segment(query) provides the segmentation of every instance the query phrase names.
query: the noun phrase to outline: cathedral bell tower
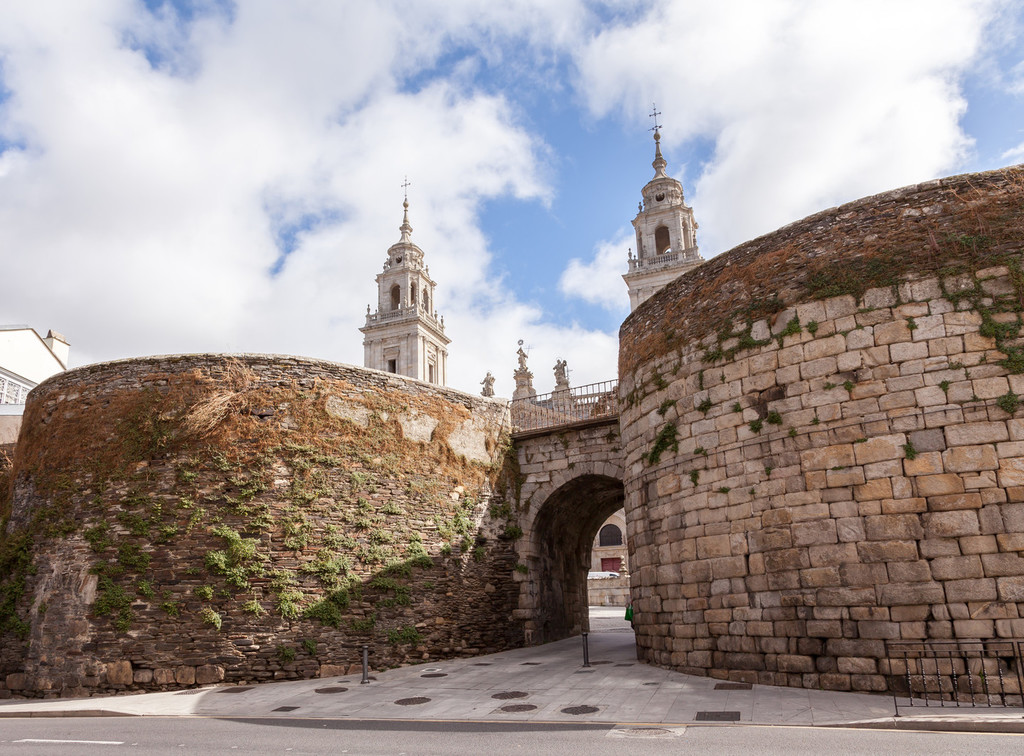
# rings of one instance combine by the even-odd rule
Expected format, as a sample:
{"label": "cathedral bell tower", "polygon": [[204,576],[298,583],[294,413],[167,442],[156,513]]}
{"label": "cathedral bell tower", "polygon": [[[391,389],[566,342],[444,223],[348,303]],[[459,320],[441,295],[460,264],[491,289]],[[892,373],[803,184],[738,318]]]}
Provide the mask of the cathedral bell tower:
{"label": "cathedral bell tower", "polygon": [[389,248],[383,271],[376,276],[378,291],[378,306],[374,313],[367,305],[366,324],[360,330],[364,335],[364,363],[366,367],[398,374],[439,385],[447,385],[447,349],[450,339],[445,335],[443,317],[439,318],[435,309],[435,282],[429,277],[429,269],[424,264],[424,252],[411,241],[412,228],[408,218],[408,202],[406,196],[400,240]]}
{"label": "cathedral bell tower", "polygon": [[681,183],[664,172],[667,164],[661,152],[659,127],[656,123],[654,130],[655,158],[652,164],[656,174],[642,189],[642,201],[632,222],[636,235],[636,256],[629,255],[629,271],[623,277],[628,287],[631,311],[678,276],[704,262],[696,243],[696,224],[691,207],[685,205]]}

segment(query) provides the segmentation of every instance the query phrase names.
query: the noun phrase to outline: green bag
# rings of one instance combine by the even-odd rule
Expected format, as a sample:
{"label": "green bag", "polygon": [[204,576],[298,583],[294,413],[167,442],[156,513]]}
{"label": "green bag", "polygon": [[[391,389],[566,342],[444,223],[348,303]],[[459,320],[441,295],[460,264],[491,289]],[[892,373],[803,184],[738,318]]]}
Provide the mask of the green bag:
{"label": "green bag", "polygon": [[625,612],[625,619],[629,621],[633,621],[634,612],[631,604],[627,606]]}

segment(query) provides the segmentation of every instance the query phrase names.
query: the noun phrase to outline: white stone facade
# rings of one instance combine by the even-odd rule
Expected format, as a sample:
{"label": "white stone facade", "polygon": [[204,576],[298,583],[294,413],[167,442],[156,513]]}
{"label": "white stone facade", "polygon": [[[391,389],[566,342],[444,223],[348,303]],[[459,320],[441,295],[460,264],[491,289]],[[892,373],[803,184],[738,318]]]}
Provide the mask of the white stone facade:
{"label": "white stone facade", "polygon": [[70,347],[63,336],[50,330],[44,339],[32,328],[20,325],[0,326],[0,404],[24,404],[28,391],[47,378],[67,368]]}
{"label": "white stone facade", "polygon": [[408,218],[408,204],[406,200],[400,241],[390,247],[383,271],[375,277],[378,287],[378,304],[375,313],[367,307],[366,324],[360,330],[364,335],[364,363],[366,367],[402,375],[438,385],[447,385],[447,349],[450,339],[445,335],[443,317],[438,316],[435,306],[435,282],[430,278],[422,250],[411,242],[411,228]]}
{"label": "white stone facade", "polygon": [[656,155],[652,165],[655,169],[655,176],[642,190],[643,200],[632,223],[636,234],[636,256],[629,254],[629,272],[623,276],[629,291],[631,311],[678,276],[703,262],[696,243],[697,224],[694,219],[693,210],[685,204],[681,182],[665,174],[666,162],[660,150],[660,133],[655,131]]}

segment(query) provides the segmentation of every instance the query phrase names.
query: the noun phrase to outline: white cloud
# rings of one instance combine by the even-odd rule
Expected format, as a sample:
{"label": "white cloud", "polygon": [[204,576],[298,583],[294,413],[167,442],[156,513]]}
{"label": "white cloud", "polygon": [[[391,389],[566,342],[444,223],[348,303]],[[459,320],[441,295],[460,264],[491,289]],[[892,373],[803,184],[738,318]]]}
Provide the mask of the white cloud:
{"label": "white cloud", "polygon": [[883,0],[821,3],[808,0],[753,1],[728,3],[659,2],[633,24],[601,31],[579,55],[580,84],[596,117],[619,111],[636,121],[656,101],[665,112],[663,136],[668,160],[683,142],[696,136],[713,139],[714,153],[698,180],[692,202],[702,230],[701,249],[711,254],[832,204],[943,174],[963,162],[972,145],[958,123],[967,106],[957,82],[978,54],[986,26],[1003,6],[993,2],[919,0],[894,4]]}
{"label": "white cloud", "polygon": [[[184,22],[164,8],[153,18],[137,2],[113,1],[7,8],[0,15],[0,77],[11,98],[0,104],[0,139],[25,147],[0,153],[0,248],[5,249],[0,287],[0,319],[60,329],[73,342],[72,362],[175,351],[264,351],[302,354],[361,364],[364,303],[375,301],[374,276],[399,232],[402,176],[410,175],[414,239],[423,247],[439,288],[438,305],[455,339],[450,383],[473,391],[484,371],[514,364],[516,338],[533,338],[539,345],[573,342],[579,365],[600,359],[614,368],[615,352],[606,335],[546,323],[543,313],[514,301],[490,272],[490,253],[477,216],[483,199],[500,196],[546,201],[550,198],[544,144],[519,124],[516,111],[502,95],[478,90],[466,76],[425,79],[412,91],[402,91],[402,76],[429,69],[454,45],[477,46],[499,56],[510,38],[546,46],[560,44],[582,20],[582,4],[528,1],[482,7],[474,3],[245,3]],[[286,258],[275,240],[290,230],[294,245]]]}
{"label": "white cloud", "polygon": [[592,259],[587,263],[578,258],[572,258],[568,263],[559,280],[559,289],[566,295],[580,298],[590,303],[599,305],[612,312],[621,312],[624,316],[628,310],[628,299],[627,288],[621,277],[626,271],[627,248],[633,242],[634,234],[623,228],[613,239],[599,243]]}
{"label": "white cloud", "polygon": [[1013,148],[1010,149],[1001,154],[1001,159],[1009,161],[1014,161],[1018,162],[1024,160],[1024,141],[1022,143]]}

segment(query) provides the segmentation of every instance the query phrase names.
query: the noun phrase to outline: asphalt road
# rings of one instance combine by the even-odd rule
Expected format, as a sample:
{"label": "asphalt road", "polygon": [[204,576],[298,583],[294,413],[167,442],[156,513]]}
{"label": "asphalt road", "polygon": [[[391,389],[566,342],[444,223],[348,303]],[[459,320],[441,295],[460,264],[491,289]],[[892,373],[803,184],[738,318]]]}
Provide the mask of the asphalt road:
{"label": "asphalt road", "polygon": [[674,728],[634,728],[602,724],[464,723],[409,721],[363,721],[292,719],[262,719],[242,720],[154,717],[102,717],[94,718],[0,719],[0,754],[40,755],[144,753],[149,754],[213,753],[302,754],[436,754],[499,756],[505,754],[557,754],[561,756],[621,756],[626,753],[661,754],[700,753],[778,756],[857,754],[898,754],[902,756],[945,754],[1018,754],[1024,752],[1024,735],[899,732],[872,730],[743,726],[690,726]]}

